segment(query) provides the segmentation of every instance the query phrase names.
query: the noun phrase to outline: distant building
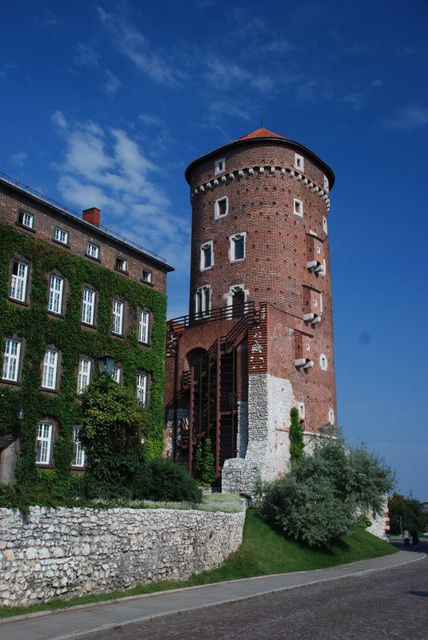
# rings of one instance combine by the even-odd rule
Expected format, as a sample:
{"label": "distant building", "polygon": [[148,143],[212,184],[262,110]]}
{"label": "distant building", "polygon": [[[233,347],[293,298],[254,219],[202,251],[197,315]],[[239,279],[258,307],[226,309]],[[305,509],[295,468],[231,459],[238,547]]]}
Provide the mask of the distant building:
{"label": "distant building", "polygon": [[85,468],[85,453],[79,443],[79,396],[96,372],[98,358],[110,355],[114,360],[113,376],[117,382],[133,388],[137,396],[150,410],[150,430],[153,450],[161,453],[163,445],[162,432],[166,303],[166,274],[173,269],[158,255],[100,226],[100,209],[94,208],[84,210],[82,218],[27,187],[0,174],[0,330],[1,352],[0,399],[0,483],[10,483],[15,471],[20,480],[60,483]]}
{"label": "distant building", "polygon": [[286,471],[289,460],[290,408],[298,407],[307,441],[337,424],[328,225],[333,172],[327,164],[303,145],[264,129],[259,129],[192,162],[186,171],[192,203],[192,229],[190,307],[188,316],[168,321],[166,373],[166,446],[169,454],[178,459],[186,459],[191,470],[197,444],[209,436],[214,445],[217,477],[222,480],[223,489],[252,493],[257,479],[271,479]]}

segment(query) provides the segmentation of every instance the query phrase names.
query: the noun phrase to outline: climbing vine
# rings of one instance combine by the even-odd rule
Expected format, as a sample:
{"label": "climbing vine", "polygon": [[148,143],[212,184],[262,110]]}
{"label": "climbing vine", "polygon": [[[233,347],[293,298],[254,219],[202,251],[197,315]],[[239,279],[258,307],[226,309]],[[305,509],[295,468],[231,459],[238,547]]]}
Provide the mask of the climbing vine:
{"label": "climbing vine", "polygon": [[[0,434],[10,434],[15,437],[20,436],[21,451],[15,474],[18,483],[37,483],[66,492],[82,480],[71,472],[73,445],[72,437],[73,425],[78,425],[80,420],[80,401],[76,396],[78,363],[81,355],[93,358],[108,354],[122,365],[123,385],[135,390],[137,372],[141,370],[150,373],[150,399],[146,449],[148,456],[160,455],[163,447],[163,411],[164,361],[166,322],[166,296],[88,260],[44,243],[5,224],[0,222],[0,341],[3,355],[5,337],[14,335],[23,340],[22,376],[21,385],[0,384]],[[23,257],[32,265],[28,293],[29,306],[15,305],[8,300],[10,264],[15,254]],[[53,455],[54,469],[38,469],[35,464],[35,445],[38,421],[45,418],[52,419],[57,426]],[[54,345],[61,353],[59,393],[52,393],[41,390],[41,364],[47,345]],[[67,281],[66,311],[64,317],[52,317],[47,311],[49,273],[55,269]],[[97,329],[85,328],[80,323],[83,283],[91,284],[98,291]],[[113,296],[119,296],[127,303],[129,316],[134,319],[125,338],[111,336],[111,312]],[[139,346],[136,329],[138,307],[150,308],[152,316],[150,348]],[[19,422],[18,411],[24,409],[24,420]]]}

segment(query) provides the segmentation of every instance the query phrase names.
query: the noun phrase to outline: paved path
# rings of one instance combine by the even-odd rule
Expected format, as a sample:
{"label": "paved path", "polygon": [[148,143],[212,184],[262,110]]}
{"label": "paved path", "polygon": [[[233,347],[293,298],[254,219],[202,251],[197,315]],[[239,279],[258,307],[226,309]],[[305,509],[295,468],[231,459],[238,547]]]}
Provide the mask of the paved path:
{"label": "paved path", "polygon": [[[359,576],[384,569],[402,566],[425,559],[426,554],[401,551],[393,555],[320,570],[276,575],[234,581],[159,593],[143,596],[136,596],[94,605],[85,605],[53,613],[36,614],[11,621],[3,621],[0,625],[0,640],[58,640],[80,638],[93,633],[99,638],[107,638],[108,630],[123,627],[119,634],[110,637],[125,637],[127,626],[176,613],[199,610],[227,603],[231,603],[304,586],[355,576]],[[130,626],[128,638],[136,637]],[[163,638],[180,636],[169,636],[164,632]],[[145,631],[143,638],[148,638]]]}

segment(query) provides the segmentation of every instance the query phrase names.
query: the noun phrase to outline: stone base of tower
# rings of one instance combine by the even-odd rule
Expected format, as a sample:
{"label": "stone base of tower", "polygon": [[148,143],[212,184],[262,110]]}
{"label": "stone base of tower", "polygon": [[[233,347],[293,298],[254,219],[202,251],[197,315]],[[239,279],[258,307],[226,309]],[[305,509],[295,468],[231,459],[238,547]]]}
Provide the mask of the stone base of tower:
{"label": "stone base of tower", "polygon": [[[254,496],[256,492],[256,486],[259,481],[271,481],[286,472],[289,464],[289,440],[290,410],[296,403],[291,384],[289,380],[276,377],[270,374],[257,374],[248,376],[248,399],[247,446],[245,450],[241,449],[239,457],[226,460],[223,467],[222,476],[222,490],[227,492],[242,493]],[[240,427],[244,431],[245,427],[242,423]]]}

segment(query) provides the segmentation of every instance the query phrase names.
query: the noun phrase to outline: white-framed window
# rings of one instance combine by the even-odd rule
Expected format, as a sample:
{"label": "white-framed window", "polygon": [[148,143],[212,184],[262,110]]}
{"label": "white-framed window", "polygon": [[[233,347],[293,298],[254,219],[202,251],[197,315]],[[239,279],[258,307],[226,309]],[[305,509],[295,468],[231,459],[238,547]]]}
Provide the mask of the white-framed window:
{"label": "white-framed window", "polygon": [[240,261],[245,259],[246,253],[246,232],[235,234],[229,238],[230,244],[229,255],[231,263],[232,262]]}
{"label": "white-framed window", "polygon": [[52,441],[53,431],[53,424],[49,422],[43,422],[38,423],[38,430],[36,440],[36,464],[41,465],[45,465],[50,464],[51,460]]}
{"label": "white-framed window", "polygon": [[303,217],[303,205],[302,201],[298,200],[299,199],[294,199],[294,214],[299,215],[297,216]]}
{"label": "white-framed window", "polygon": [[152,271],[143,268],[142,270],[141,281],[145,283],[151,284],[153,281],[153,276]]}
{"label": "white-framed window", "polygon": [[123,333],[124,304],[121,300],[113,300],[112,317],[112,332],[118,335],[122,335]]}
{"label": "white-framed window", "polygon": [[28,265],[24,262],[18,260],[14,260],[12,266],[12,270],[10,287],[9,296],[10,298],[21,302],[25,302],[26,298],[28,277]]}
{"label": "white-framed window", "polygon": [[308,343],[306,343],[306,350],[309,351],[310,351],[310,344]]}
{"label": "white-framed window", "polygon": [[215,175],[218,175],[226,170],[226,158],[222,158],[217,160],[214,162],[214,171]]}
{"label": "white-framed window", "polygon": [[73,426],[73,450],[72,467],[79,468],[85,468],[85,451],[81,443],[79,438],[80,434],[80,426]]}
{"label": "white-framed window", "polygon": [[305,419],[305,404],[302,402],[300,402],[299,401],[297,409],[298,408],[299,417],[301,420]]}
{"label": "white-framed window", "polygon": [[18,382],[19,376],[19,370],[21,350],[21,341],[16,339],[7,338],[5,342],[5,348],[3,358],[2,379],[11,382]]}
{"label": "white-framed window", "polygon": [[100,251],[99,245],[96,244],[89,241],[88,240],[86,252],[87,256],[88,256],[95,259],[99,259],[99,255]]}
{"label": "white-framed window", "polygon": [[20,224],[25,227],[32,229],[34,225],[34,218],[33,214],[31,214],[25,211],[21,210],[18,211],[17,222]]}
{"label": "white-framed window", "polygon": [[329,181],[326,175],[323,176],[323,182],[324,188],[327,192],[329,189]]}
{"label": "white-framed window", "polygon": [[322,314],[323,310],[323,296],[321,292],[320,295],[320,306],[319,304],[320,310],[320,314]]}
{"label": "white-framed window", "polygon": [[204,286],[200,287],[196,290],[195,299],[195,314],[198,316],[208,315],[210,311],[211,307],[211,288],[208,284]]}
{"label": "white-framed window", "polygon": [[128,263],[126,259],[119,256],[117,256],[116,259],[115,264],[115,268],[120,271],[125,272],[127,272],[128,267]]}
{"label": "white-framed window", "polygon": [[328,422],[333,425],[334,425],[335,421],[335,414],[333,409],[330,409],[328,413]]}
{"label": "white-framed window", "polygon": [[118,384],[121,384],[122,378],[122,367],[118,365],[115,365],[112,372],[112,377],[114,381]]}
{"label": "white-framed window", "polygon": [[300,170],[303,171],[304,169],[304,160],[303,156],[299,155],[300,154],[295,154],[295,158],[294,163],[295,168]]}
{"label": "white-framed window", "polygon": [[214,210],[214,218],[217,219],[224,217],[228,214],[229,208],[229,201],[227,196],[225,196],[220,198],[215,201]]}
{"label": "white-framed window", "polygon": [[138,400],[144,405],[146,404],[147,400],[148,375],[148,374],[144,372],[137,372],[136,389],[136,395]]}
{"label": "white-framed window", "polygon": [[42,388],[46,389],[55,390],[57,386],[58,357],[58,352],[56,349],[48,348],[45,352],[43,360],[42,369],[42,377],[41,384]]}
{"label": "white-framed window", "polygon": [[96,296],[96,292],[88,287],[84,287],[83,291],[82,312],[82,322],[89,325],[94,325],[95,313],[95,306]]}
{"label": "white-framed window", "polygon": [[148,344],[149,340],[150,316],[149,311],[145,310],[140,310],[139,316],[138,331],[138,336],[139,342],[143,343]]}
{"label": "white-framed window", "polygon": [[326,371],[328,367],[328,362],[327,358],[325,354],[321,354],[320,357],[320,366],[322,370]]}
{"label": "white-framed window", "polygon": [[77,393],[80,394],[82,393],[91,380],[92,368],[92,361],[88,358],[82,357],[79,361],[78,374],[77,389]]}
{"label": "white-framed window", "polygon": [[69,232],[61,228],[57,227],[56,227],[54,231],[54,240],[59,243],[66,245],[68,244]]}
{"label": "white-framed window", "polygon": [[211,241],[201,244],[200,249],[200,270],[203,271],[212,268],[214,264],[213,241]]}
{"label": "white-framed window", "polygon": [[323,230],[325,234],[328,234],[328,225],[327,218],[325,217],[323,217]]}
{"label": "white-framed window", "polygon": [[58,314],[62,313],[63,302],[64,280],[62,277],[55,275],[51,275],[50,278],[49,290],[48,307],[48,311],[52,313]]}

